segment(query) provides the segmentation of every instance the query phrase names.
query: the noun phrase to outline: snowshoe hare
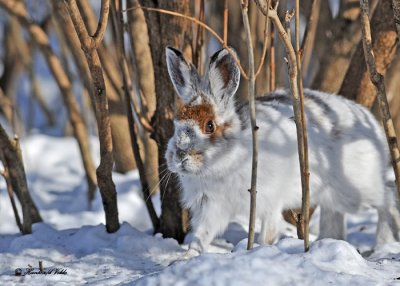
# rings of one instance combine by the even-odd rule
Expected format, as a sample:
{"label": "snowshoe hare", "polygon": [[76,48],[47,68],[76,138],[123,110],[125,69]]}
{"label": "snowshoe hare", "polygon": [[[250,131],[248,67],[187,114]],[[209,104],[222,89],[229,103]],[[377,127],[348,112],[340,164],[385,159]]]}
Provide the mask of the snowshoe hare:
{"label": "snowshoe hare", "polygon": [[[200,252],[205,251],[213,239],[225,230],[231,219],[238,214],[249,215],[249,192],[251,173],[252,141],[248,105],[235,103],[235,94],[239,84],[240,71],[232,56],[224,48],[212,55],[206,76],[202,79],[194,66],[186,61],[180,51],[167,47],[166,52],[168,71],[175,89],[183,104],[179,109],[174,120],[175,132],[168,144],[166,158],[169,170],[178,174],[182,187],[181,199],[184,206],[190,209],[193,238],[189,248]],[[377,232],[377,244],[398,240],[399,214],[388,149],[382,128],[369,111],[361,106],[342,97],[311,90],[304,90],[309,144],[311,205],[319,205],[321,209],[320,228],[320,238],[346,239],[344,213],[353,213],[366,207],[373,207],[377,209],[379,217]],[[260,148],[259,153],[257,187],[257,217],[261,219],[262,225],[258,243],[272,243],[277,236],[282,210],[301,207],[301,188],[295,123],[293,117],[291,92],[281,90],[256,99],[257,124]]]}

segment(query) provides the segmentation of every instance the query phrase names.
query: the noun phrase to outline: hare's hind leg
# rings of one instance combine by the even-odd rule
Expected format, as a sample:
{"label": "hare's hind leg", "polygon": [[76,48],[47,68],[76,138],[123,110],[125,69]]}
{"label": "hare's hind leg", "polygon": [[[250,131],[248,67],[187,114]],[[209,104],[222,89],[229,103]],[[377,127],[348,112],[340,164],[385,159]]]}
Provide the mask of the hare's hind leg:
{"label": "hare's hind leg", "polygon": [[377,230],[376,245],[380,245],[397,241],[399,241],[399,223],[396,217],[399,215],[397,209],[395,210],[391,207],[384,208],[378,209],[378,219]]}
{"label": "hare's hind leg", "polygon": [[376,206],[378,213],[377,235],[376,238],[376,245],[380,245],[396,241],[399,241],[400,217],[399,202],[396,188],[395,183],[391,181],[386,183],[385,189],[384,202],[382,205]]}
{"label": "hare's hind leg", "polygon": [[261,230],[259,235],[257,241],[260,245],[269,244],[269,245],[273,244],[278,236],[279,232],[280,214],[279,210],[278,212],[274,213],[270,213],[266,215],[263,216],[261,220]]}
{"label": "hare's hind leg", "polygon": [[321,211],[320,214],[320,231],[318,239],[329,238],[345,240],[346,236],[346,225],[345,218],[344,214],[322,206],[320,206]]}

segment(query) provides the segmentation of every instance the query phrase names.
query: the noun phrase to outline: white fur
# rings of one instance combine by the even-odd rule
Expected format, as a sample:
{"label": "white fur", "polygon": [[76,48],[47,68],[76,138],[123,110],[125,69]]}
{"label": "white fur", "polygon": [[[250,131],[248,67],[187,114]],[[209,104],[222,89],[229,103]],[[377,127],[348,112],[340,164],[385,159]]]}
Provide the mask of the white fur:
{"label": "white fur", "polygon": [[[309,147],[311,206],[321,205],[320,238],[329,237],[345,240],[345,230],[344,213],[353,213],[366,207],[373,207],[378,209],[379,218],[377,236],[377,244],[398,240],[399,213],[393,184],[387,177],[387,173],[392,174],[384,132],[371,113],[363,107],[341,97],[316,91],[306,90],[305,108],[307,116]],[[215,237],[224,231],[231,220],[238,214],[249,215],[250,196],[248,192],[250,185],[252,148],[250,122],[245,121],[245,127],[241,127],[241,120],[234,106],[234,100],[232,95],[228,105],[222,106],[209,89],[203,88],[200,103],[205,101],[213,103],[218,124],[229,123],[230,127],[226,132],[224,138],[213,143],[207,134],[203,134],[194,121],[175,121],[175,133],[169,142],[166,157],[169,169],[178,174],[182,185],[182,204],[191,210],[193,238],[190,248],[199,251],[204,251]],[[301,187],[295,123],[293,119],[293,108],[278,98],[288,96],[288,91],[279,91],[272,94],[278,100],[256,101],[259,147],[259,153],[257,187],[257,217],[262,220],[262,231],[259,237],[260,243],[271,243],[277,236],[282,210],[289,208],[297,208],[301,206]],[[177,158],[178,149],[184,150],[185,158]],[[189,154],[196,153],[195,157]]]}

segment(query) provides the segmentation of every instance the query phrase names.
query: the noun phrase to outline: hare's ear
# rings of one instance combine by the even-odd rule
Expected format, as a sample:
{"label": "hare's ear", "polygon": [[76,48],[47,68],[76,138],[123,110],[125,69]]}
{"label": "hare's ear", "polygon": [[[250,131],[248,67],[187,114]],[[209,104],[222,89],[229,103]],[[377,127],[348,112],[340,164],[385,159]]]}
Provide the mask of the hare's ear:
{"label": "hare's ear", "polygon": [[240,77],[240,71],[234,59],[230,53],[225,49],[221,49],[214,54],[211,58],[209,69],[209,73],[208,73],[211,91],[214,97],[218,100],[222,102],[227,103],[232,97],[235,93],[239,85]]}
{"label": "hare's ear", "polygon": [[184,103],[187,103],[194,99],[198,94],[200,78],[195,67],[191,64],[186,61],[182,53],[178,50],[171,47],[166,47],[166,58],[169,75],[171,80],[178,95]]}

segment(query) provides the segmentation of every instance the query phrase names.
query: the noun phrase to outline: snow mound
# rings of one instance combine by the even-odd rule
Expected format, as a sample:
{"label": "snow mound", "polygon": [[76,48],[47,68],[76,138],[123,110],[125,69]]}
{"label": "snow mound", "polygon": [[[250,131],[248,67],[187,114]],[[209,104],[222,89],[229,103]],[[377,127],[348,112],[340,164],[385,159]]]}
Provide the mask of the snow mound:
{"label": "snow mound", "polygon": [[[111,234],[107,233],[104,225],[92,226],[85,226],[78,229],[70,229],[59,231],[44,223],[35,224],[31,235],[25,235],[1,236],[0,241],[0,285],[25,283],[32,285],[43,285],[44,282],[51,283],[55,282],[59,283],[64,282],[70,285],[77,285],[87,283],[101,284],[103,280],[110,284],[130,282],[148,273],[159,271],[181,255],[183,250],[174,239],[165,239],[151,236],[137,230],[126,223],[122,224],[118,232]],[[39,260],[43,262],[44,268],[49,269],[61,268],[66,270],[66,275],[27,275],[19,277],[15,277],[15,269],[20,268],[24,275],[30,265],[37,269]]]}
{"label": "snow mound", "polygon": [[262,284],[267,285],[325,285],[329,284],[340,285],[374,285],[393,282],[400,274],[393,271],[395,269],[400,270],[400,261],[392,261],[385,266],[375,262],[369,262],[362,257],[353,246],[346,242],[329,239],[318,241],[312,244],[308,253],[303,252],[303,242],[297,239],[287,238],[272,246],[261,246],[247,252],[241,251],[229,254],[205,254],[187,261],[178,263],[152,276],[147,276],[139,280],[135,285],[258,285]]}

